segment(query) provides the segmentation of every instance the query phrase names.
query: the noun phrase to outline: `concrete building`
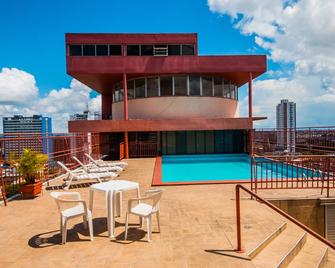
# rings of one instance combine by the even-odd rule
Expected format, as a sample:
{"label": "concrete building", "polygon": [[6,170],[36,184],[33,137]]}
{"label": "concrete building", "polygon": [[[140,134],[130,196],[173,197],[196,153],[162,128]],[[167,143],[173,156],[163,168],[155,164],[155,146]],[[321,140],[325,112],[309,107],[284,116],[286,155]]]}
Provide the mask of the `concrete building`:
{"label": "concrete building", "polygon": [[77,113],[70,116],[70,120],[74,121],[77,120],[88,120],[88,116],[89,112],[88,111],[84,111],[84,112],[80,114],[81,113]]}

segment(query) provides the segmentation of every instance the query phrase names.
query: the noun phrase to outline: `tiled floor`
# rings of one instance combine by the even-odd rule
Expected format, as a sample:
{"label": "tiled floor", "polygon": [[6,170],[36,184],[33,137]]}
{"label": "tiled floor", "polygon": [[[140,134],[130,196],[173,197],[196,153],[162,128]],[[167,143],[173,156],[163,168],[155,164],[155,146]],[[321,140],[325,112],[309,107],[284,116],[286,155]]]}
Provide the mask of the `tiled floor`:
{"label": "tiled floor", "polygon": [[[69,222],[68,242],[64,245],[60,245],[59,224],[59,217],[55,203],[46,191],[42,197],[31,200],[17,200],[10,202],[7,207],[0,207],[0,267],[253,267],[252,263],[242,254],[237,254],[233,251],[236,245],[234,185],[197,185],[193,186],[173,186],[165,188],[161,205],[161,233],[154,232],[152,243],[146,242],[146,234],[145,229],[135,229],[138,219],[130,217],[130,223],[134,225],[129,231],[128,241],[124,241],[124,217],[117,218],[116,239],[111,241],[107,238],[106,215],[105,201],[103,196],[96,194],[94,213],[94,241],[88,241],[88,233],[76,219]],[[243,195],[242,208],[242,225],[244,247],[248,250],[264,239],[267,235],[285,220],[263,205]],[[142,193],[150,187],[154,163],[154,159],[130,159],[128,169],[121,174],[120,179],[139,181]],[[75,190],[80,192],[84,199],[88,201],[88,188],[80,188]],[[136,194],[124,193],[124,205],[128,197]],[[154,219],[154,231],[158,229]]]}

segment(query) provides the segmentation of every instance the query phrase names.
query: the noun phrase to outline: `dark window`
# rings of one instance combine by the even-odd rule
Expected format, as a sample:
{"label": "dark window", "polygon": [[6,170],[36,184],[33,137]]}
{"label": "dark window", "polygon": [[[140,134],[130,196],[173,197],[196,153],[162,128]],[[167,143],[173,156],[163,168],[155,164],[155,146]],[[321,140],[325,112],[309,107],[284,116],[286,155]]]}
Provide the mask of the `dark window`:
{"label": "dark window", "polygon": [[130,80],[128,81],[127,82],[127,93],[128,99],[133,99],[134,97],[134,80]]}
{"label": "dark window", "polygon": [[202,96],[211,96],[213,95],[212,84],[212,77],[202,77]]}
{"label": "dark window", "polygon": [[187,77],[185,76],[176,76],[174,77],[175,95],[178,96],[186,96],[187,94]]}
{"label": "dark window", "polygon": [[95,56],[95,45],[83,45],[83,56]]}
{"label": "dark window", "polygon": [[145,97],[145,79],[143,78],[139,79],[136,79],[135,82],[135,98],[138,98]]}
{"label": "dark window", "polygon": [[158,77],[155,77],[151,78],[147,78],[147,96],[150,97],[158,96]]}
{"label": "dark window", "polygon": [[140,49],[139,45],[127,45],[127,56],[139,56],[140,54]]}
{"label": "dark window", "polygon": [[108,45],[96,45],[96,55],[99,56],[108,56]]}
{"label": "dark window", "polygon": [[195,53],[194,49],[194,45],[182,45],[182,55],[193,55],[195,54],[194,51]]}
{"label": "dark window", "polygon": [[223,95],[223,89],[222,80],[224,79],[220,78],[214,78],[214,96],[217,96],[222,97]]}
{"label": "dark window", "polygon": [[153,45],[141,45],[141,55],[144,56],[152,56],[153,54]]}
{"label": "dark window", "polygon": [[121,45],[109,45],[109,55],[112,56],[118,56],[122,55],[122,52]]}
{"label": "dark window", "polygon": [[160,77],[160,95],[163,96],[172,96],[173,90],[172,77],[170,76],[162,76],[164,77]]}
{"label": "dark window", "polygon": [[223,93],[223,97],[228,98],[230,98],[230,85],[228,80],[224,80]]}
{"label": "dark window", "polygon": [[82,56],[82,45],[69,45],[69,56]]}
{"label": "dark window", "polygon": [[180,45],[168,45],[168,55],[178,55],[178,57],[181,53]]}
{"label": "dark window", "polygon": [[201,96],[200,95],[200,77],[198,76],[189,76],[189,95]]}

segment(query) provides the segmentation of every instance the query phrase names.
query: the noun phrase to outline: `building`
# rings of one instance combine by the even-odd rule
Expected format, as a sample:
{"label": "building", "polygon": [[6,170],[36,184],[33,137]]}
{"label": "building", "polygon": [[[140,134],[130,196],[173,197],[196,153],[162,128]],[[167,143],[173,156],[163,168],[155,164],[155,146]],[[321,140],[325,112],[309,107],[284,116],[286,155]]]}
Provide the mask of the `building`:
{"label": "building", "polygon": [[21,115],[15,115],[12,117],[3,117],[3,129],[4,137],[3,150],[3,154],[5,159],[9,159],[12,155],[14,157],[21,154],[25,148],[29,148],[33,150],[47,154],[52,154],[52,143],[50,138],[52,131],[52,121],[50,117],[44,117],[41,115],[34,115],[30,117],[25,117]]}
{"label": "building", "polygon": [[276,117],[277,139],[277,148],[281,150],[286,150],[289,152],[294,153],[296,149],[295,147],[296,145],[296,103],[290,102],[286,99],[284,99],[276,106]]}
{"label": "building", "polygon": [[[252,141],[253,135],[253,121],[261,119],[252,116],[252,80],[266,71],[266,55],[198,56],[198,34],[66,34],[66,47],[67,73],[100,93],[102,97],[101,120],[69,121],[69,132],[99,132],[101,141],[105,145],[102,153],[118,158],[125,153],[125,157],[152,156],[160,154],[236,153],[253,153]],[[248,83],[248,94],[249,98],[248,117],[239,117],[238,99],[240,87]]]}
{"label": "building", "polygon": [[87,110],[82,113],[83,114],[77,113],[70,116],[70,120],[74,120],[72,121],[79,120],[88,120],[88,117],[89,111]]}

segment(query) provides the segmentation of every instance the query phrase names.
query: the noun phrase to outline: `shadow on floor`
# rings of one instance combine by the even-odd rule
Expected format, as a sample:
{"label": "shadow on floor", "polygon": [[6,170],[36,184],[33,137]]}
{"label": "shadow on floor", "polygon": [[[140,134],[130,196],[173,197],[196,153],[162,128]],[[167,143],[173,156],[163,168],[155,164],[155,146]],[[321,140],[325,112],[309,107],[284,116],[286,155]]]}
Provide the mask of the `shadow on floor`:
{"label": "shadow on floor", "polygon": [[206,252],[221,255],[233,258],[242,259],[242,260],[251,261],[251,258],[244,254],[237,253],[235,250],[229,249],[226,250],[222,249],[208,249],[204,251]]}
{"label": "shadow on floor", "polygon": [[[95,182],[87,182],[83,183],[79,183],[73,184],[70,185],[70,189],[87,188],[91,186],[91,185],[97,183]],[[63,185],[57,185],[53,186],[47,186],[45,189],[45,190],[50,191],[59,190],[63,190]]]}

